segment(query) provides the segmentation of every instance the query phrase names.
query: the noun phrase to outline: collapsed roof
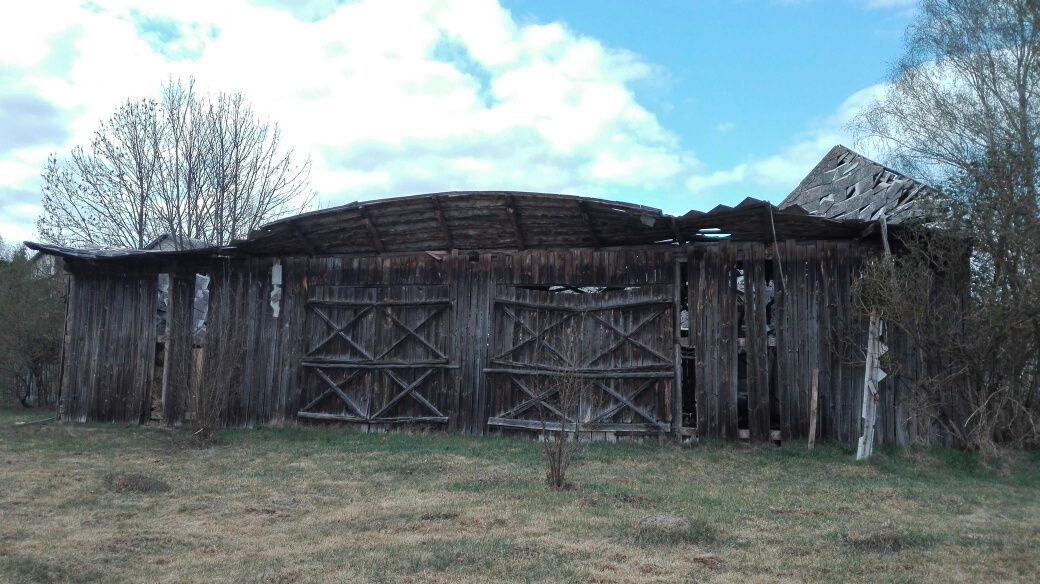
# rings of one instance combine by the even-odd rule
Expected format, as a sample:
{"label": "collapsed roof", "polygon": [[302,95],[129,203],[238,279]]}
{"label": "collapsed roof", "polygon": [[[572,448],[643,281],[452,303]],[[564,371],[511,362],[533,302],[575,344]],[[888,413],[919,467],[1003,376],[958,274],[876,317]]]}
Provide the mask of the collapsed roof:
{"label": "collapsed roof", "polygon": [[884,214],[888,223],[899,223],[920,214],[920,200],[934,193],[930,187],[869,159],[839,144],[833,148],[779,206],[782,210],[797,206],[815,215],[836,219],[851,219],[863,221],[876,221]]}
{"label": "collapsed roof", "polygon": [[674,242],[709,241],[724,237],[736,240],[772,240],[774,226],[776,238],[846,238],[858,234],[864,225],[808,216],[802,209],[780,210],[769,203],[749,198],[734,208],[722,205],[706,213],[692,212],[677,218],[647,206],[573,196],[541,193],[484,191],[439,193],[363,202],[304,214],[270,223],[234,245],[245,251],[255,253],[296,253],[312,255],[440,250],[511,249],[577,247],[611,247]]}
{"label": "collapsed roof", "polygon": [[176,235],[169,233],[163,233],[146,245],[144,249],[151,250],[165,251],[180,250],[201,249],[210,247],[209,244],[202,240],[180,235]]}
{"label": "collapsed roof", "polygon": [[921,198],[933,192],[930,188],[839,145],[834,147],[779,207],[750,197],[734,207],[720,205],[707,212],[692,211],[676,217],[649,206],[569,195],[506,191],[455,191],[364,201],[296,215],[268,223],[227,247],[205,247],[195,240],[169,241],[160,238],[147,250],[88,250],[26,242],[28,248],[72,259],[87,260],[167,259],[237,255],[369,255],[431,251],[588,247],[594,248],[718,241],[771,241],[825,239],[855,239],[867,237],[882,214],[893,225],[915,215]]}
{"label": "collapsed roof", "polygon": [[854,239],[861,236],[870,223],[856,220],[838,220],[814,216],[795,206],[782,210],[767,202],[749,198],[734,207],[720,205],[708,212],[693,211],[677,217],[647,206],[566,195],[499,191],[437,193],[354,203],[286,218],[268,224],[229,246],[178,250],[86,250],[27,242],[29,248],[77,260],[170,259],[176,257],[253,254],[260,255],[368,255],[445,250],[504,250],[536,248],[606,247],[719,241],[767,241],[793,239]]}

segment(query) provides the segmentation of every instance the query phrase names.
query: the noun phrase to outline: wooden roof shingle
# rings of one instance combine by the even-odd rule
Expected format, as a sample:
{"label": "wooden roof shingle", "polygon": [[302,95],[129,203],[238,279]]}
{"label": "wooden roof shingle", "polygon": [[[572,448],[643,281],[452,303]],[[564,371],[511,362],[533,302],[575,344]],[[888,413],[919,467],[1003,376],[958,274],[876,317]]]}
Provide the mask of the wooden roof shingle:
{"label": "wooden roof shingle", "polygon": [[875,221],[884,213],[888,223],[900,223],[921,214],[921,200],[935,193],[930,187],[867,158],[842,145],[836,145],[780,205],[780,209],[786,209],[796,206],[801,207],[813,215],[844,220]]}

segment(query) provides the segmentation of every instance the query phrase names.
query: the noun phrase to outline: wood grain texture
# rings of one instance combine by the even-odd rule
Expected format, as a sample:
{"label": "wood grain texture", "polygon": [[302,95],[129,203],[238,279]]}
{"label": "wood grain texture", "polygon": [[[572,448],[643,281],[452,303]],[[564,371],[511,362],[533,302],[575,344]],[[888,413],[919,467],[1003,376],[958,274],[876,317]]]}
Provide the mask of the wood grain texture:
{"label": "wood grain texture", "polygon": [[[696,435],[767,442],[778,432],[784,440],[808,437],[814,370],[818,370],[818,439],[853,443],[858,435],[863,369],[848,344],[865,341],[865,324],[853,318],[852,289],[861,261],[877,250],[852,241],[787,241],[775,246],[757,242],[692,242],[682,246],[657,246],[367,255],[238,257],[181,265],[181,273],[211,275],[208,332],[197,360],[173,332],[184,329],[189,278],[173,277],[167,363],[202,364],[201,379],[219,385],[229,398],[225,424],[239,426],[292,423],[300,419],[348,420],[373,432],[405,426],[480,434],[491,428],[530,431],[530,378],[572,368],[543,346],[536,356],[533,337],[559,349],[567,325],[581,315],[579,370],[592,381],[595,398],[583,403],[576,424],[604,439],[635,433],[680,431],[681,383],[692,387],[697,407]],[[70,262],[71,282],[61,400],[62,419],[137,422],[149,418],[151,377],[155,355],[156,271],[143,271],[140,262],[125,270]],[[897,375],[880,383],[877,432],[879,443],[901,443],[924,432],[906,419],[907,383]],[[680,287],[687,289],[693,367],[684,370],[678,348]],[[183,386],[167,379],[163,409],[170,424],[183,419]],[[566,202],[577,223],[601,229],[600,209]],[[281,303],[277,318],[270,307],[272,262],[282,264]],[[465,238],[464,232],[444,231],[449,214],[458,221],[466,212],[449,202],[444,204],[445,223],[435,225],[436,238]],[[522,229],[543,219],[519,197],[515,216]],[[502,216],[506,238],[515,239],[516,232],[507,214]],[[910,353],[908,344],[893,336],[893,352]],[[375,247],[363,225],[356,226],[365,245]],[[373,226],[381,237],[387,227],[380,218]],[[572,293],[581,287],[597,287],[593,294]],[[680,259],[687,263],[684,282],[677,267]]]}

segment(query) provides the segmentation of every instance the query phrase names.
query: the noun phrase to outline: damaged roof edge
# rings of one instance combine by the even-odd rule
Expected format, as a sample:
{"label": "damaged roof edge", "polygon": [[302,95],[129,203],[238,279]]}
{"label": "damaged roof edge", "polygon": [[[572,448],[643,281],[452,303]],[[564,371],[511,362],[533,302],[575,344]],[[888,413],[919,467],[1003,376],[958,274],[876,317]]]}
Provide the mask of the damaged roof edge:
{"label": "damaged roof edge", "polygon": [[210,257],[238,255],[238,249],[228,246],[214,246],[180,250],[172,249],[85,249],[28,241],[23,241],[25,247],[32,250],[68,259],[83,260],[127,260],[131,259],[192,257],[197,256]]}
{"label": "damaged roof edge", "polygon": [[168,260],[184,257],[228,257],[254,255],[377,255],[451,249],[469,250],[586,247],[619,247],[717,241],[720,233],[731,241],[767,241],[791,239],[861,239],[868,233],[869,219],[838,219],[812,214],[798,206],[778,207],[766,201],[747,198],[735,206],[719,205],[707,212],[691,211],[676,217],[657,209],[640,205],[568,195],[498,191],[459,192],[455,191],[355,203],[288,217],[263,225],[244,240],[235,240],[229,245],[176,250],[148,249],[89,250],[25,241],[26,248],[77,261]]}
{"label": "damaged roof edge", "polygon": [[782,210],[797,205],[814,215],[842,220],[850,219],[865,221],[877,220],[883,213],[888,223],[895,224],[917,217],[921,214],[920,199],[935,195],[935,189],[904,174],[868,158],[842,145],[833,147],[799,184],[779,205]]}
{"label": "damaged roof edge", "polygon": [[658,208],[631,203],[573,195],[523,191],[491,190],[489,191],[447,191],[406,195],[362,201],[356,201],[342,205],[302,213],[277,219],[259,227],[257,231],[270,227],[299,220],[328,214],[333,215],[339,212],[355,209],[363,206],[367,207],[379,205],[427,199],[435,197],[446,198],[480,195],[521,197],[528,198],[549,198],[605,204],[659,216],[667,216]]}

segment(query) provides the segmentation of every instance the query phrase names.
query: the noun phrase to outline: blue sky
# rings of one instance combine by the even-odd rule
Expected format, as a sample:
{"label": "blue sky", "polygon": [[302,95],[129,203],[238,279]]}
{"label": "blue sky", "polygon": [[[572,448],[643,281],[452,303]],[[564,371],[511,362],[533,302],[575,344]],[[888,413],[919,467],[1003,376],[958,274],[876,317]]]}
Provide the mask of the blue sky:
{"label": "blue sky", "polygon": [[694,147],[699,158],[710,167],[723,168],[782,149],[804,132],[811,130],[853,93],[883,81],[902,52],[905,29],[912,19],[915,2],[845,0],[765,1],[743,0],[663,0],[652,4],[619,0],[560,2],[537,0],[511,0],[504,3],[520,19],[559,19],[611,46],[630,48],[662,68],[659,78],[634,86],[641,101],[653,110],[666,126]]}
{"label": "blue sky", "polygon": [[7,8],[0,24],[0,237],[12,241],[34,237],[34,218],[41,212],[39,174],[47,155],[87,142],[98,121],[128,97],[151,96],[168,76],[195,76],[203,90],[245,92],[259,111],[281,124],[288,142],[313,159],[312,181],[322,206],[387,196],[455,189],[505,189],[562,192],[621,199],[679,212],[734,203],[749,195],[779,201],[836,142],[855,146],[846,123],[882,91],[890,65],[901,55],[904,30],[914,16],[915,0],[660,0],[655,2],[511,0],[376,0],[291,2],[287,0],[147,2],[138,0],[27,2]]}

